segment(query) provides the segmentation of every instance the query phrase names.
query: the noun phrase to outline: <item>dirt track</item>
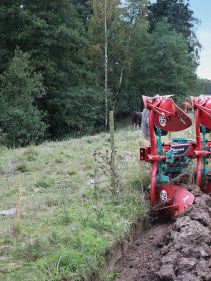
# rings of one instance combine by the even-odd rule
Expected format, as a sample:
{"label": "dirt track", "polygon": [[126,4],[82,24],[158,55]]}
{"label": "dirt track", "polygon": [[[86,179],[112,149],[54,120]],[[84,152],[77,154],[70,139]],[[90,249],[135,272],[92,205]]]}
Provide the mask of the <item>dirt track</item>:
{"label": "dirt track", "polygon": [[194,204],[180,217],[174,222],[157,223],[153,222],[140,238],[131,246],[128,249],[121,260],[117,264],[116,268],[118,275],[115,281],[211,281],[211,197],[198,191],[197,187],[190,187],[195,196]]}

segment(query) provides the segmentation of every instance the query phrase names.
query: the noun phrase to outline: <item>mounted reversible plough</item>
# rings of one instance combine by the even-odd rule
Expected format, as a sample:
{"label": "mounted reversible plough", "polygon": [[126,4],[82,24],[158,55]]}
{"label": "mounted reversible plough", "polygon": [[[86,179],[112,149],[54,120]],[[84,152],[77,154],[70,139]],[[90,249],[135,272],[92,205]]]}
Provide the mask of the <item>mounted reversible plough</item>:
{"label": "mounted reversible plough", "polygon": [[195,112],[195,122],[196,140],[177,138],[173,138],[171,142],[167,144],[162,143],[162,136],[170,132],[176,132],[184,130],[191,126],[192,122],[188,115],[179,108],[174,102],[170,96],[161,96],[149,97],[143,96],[144,106],[142,126],[144,135],[150,141],[150,145],[140,149],[140,160],[151,163],[151,178],[150,193],[152,208],[158,211],[163,211],[169,213],[174,218],[183,213],[189,206],[193,204],[194,198],[193,194],[183,187],[176,185],[170,183],[172,179],[181,174],[193,158],[197,159],[196,178],[196,185],[207,193],[211,193],[211,170],[208,169],[208,160],[211,155],[211,141],[206,140],[206,134],[210,132],[211,126],[211,96],[207,96],[191,97],[192,104]]}

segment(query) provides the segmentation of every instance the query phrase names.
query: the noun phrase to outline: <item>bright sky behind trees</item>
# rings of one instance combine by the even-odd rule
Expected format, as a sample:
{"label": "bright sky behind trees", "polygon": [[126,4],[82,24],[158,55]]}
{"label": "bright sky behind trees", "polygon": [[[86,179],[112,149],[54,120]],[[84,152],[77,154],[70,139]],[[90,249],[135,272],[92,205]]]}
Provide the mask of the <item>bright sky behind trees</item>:
{"label": "bright sky behind trees", "polygon": [[211,18],[210,14],[211,10],[211,0],[190,0],[190,5],[192,10],[194,11],[196,18],[198,18],[201,22],[197,32],[199,40],[202,46],[201,55],[200,65],[198,68],[198,73],[199,77],[204,78],[210,79],[211,81]]}

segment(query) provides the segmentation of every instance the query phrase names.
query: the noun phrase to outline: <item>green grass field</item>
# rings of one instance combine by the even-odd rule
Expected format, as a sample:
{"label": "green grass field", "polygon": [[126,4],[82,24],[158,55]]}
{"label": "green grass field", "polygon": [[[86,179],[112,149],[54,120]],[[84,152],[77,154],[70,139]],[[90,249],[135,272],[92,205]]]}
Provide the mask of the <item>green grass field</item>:
{"label": "green grass field", "polygon": [[104,133],[94,136],[60,142],[45,143],[39,146],[9,150],[4,147],[0,147],[0,211],[16,207],[18,211],[15,217],[0,217],[0,281],[48,281],[58,280],[64,277],[70,276],[72,281],[88,279],[93,272],[97,272],[105,280],[109,280],[109,274],[102,272],[102,266],[105,258],[114,243],[123,239],[129,231],[131,223],[145,215],[146,209],[143,190],[149,183],[149,168],[147,164],[140,164],[138,159],[139,148],[143,143],[143,138],[140,131],[132,131],[128,126],[118,130],[115,136],[115,143],[119,157],[118,168],[121,185],[113,196],[110,187],[110,179],[99,168],[99,163],[94,161],[93,154],[96,150],[104,155],[109,147],[109,135]]}

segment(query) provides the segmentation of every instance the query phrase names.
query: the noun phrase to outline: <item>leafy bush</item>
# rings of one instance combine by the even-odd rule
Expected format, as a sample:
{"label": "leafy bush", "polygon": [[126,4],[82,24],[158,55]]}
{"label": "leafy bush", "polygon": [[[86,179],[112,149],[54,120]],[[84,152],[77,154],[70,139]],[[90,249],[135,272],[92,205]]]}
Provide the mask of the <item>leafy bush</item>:
{"label": "leafy bush", "polygon": [[[80,135],[85,134],[92,133],[103,124],[103,93],[99,90],[95,90],[91,88],[76,88],[74,89],[70,89],[68,93],[67,93],[62,96],[62,94],[49,102],[52,110],[55,110],[54,119],[51,128],[53,125],[53,130],[50,134],[59,137],[63,137],[64,135],[68,135],[73,136],[77,131]],[[59,114],[62,110],[62,116]]]}

